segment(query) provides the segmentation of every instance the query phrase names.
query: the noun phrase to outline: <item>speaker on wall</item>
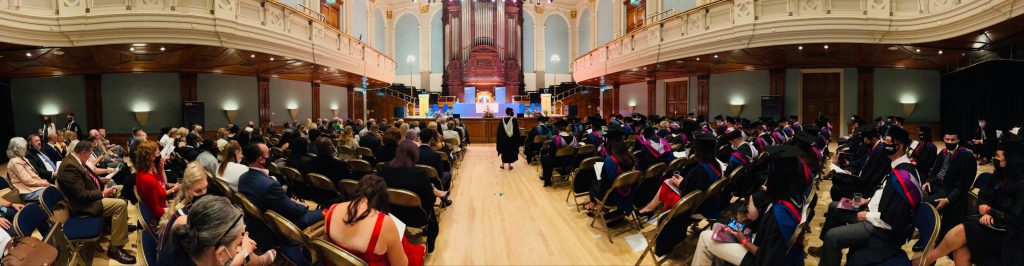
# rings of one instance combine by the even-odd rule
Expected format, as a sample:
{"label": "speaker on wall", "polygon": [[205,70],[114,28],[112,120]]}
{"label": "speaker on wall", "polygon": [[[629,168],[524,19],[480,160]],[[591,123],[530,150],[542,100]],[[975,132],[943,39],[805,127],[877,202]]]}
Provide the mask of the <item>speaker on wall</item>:
{"label": "speaker on wall", "polygon": [[570,117],[574,117],[578,116],[579,110],[579,109],[578,105],[568,105],[568,116]]}
{"label": "speaker on wall", "polygon": [[183,120],[184,124],[189,126],[197,124],[206,128],[205,121],[205,108],[204,110],[205,103],[201,101],[185,101],[183,108]]}
{"label": "speaker on wall", "polygon": [[782,112],[783,104],[781,96],[773,95],[763,96],[761,98],[761,117],[768,117],[776,121],[782,120],[783,116]]}
{"label": "speaker on wall", "polygon": [[395,107],[394,110],[393,117],[396,118],[405,118],[406,112],[406,107],[404,106],[397,106],[399,107]]}

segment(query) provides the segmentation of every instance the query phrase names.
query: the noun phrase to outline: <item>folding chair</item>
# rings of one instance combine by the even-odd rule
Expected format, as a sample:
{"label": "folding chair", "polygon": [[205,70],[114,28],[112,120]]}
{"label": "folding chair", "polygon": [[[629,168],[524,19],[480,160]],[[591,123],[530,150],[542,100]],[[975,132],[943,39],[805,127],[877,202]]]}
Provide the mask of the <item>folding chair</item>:
{"label": "folding chair", "polygon": [[[557,187],[558,183],[559,184],[569,183],[568,175],[575,166],[571,161],[568,166],[555,167],[553,172],[552,179],[558,177],[562,179],[562,181],[557,183],[553,183],[553,187]],[[573,147],[563,147],[556,150],[555,154],[554,161],[559,162],[566,159],[572,159],[576,153],[577,149]]]}
{"label": "folding chair", "polygon": [[[389,198],[389,202],[393,205],[402,207],[417,208],[421,210],[425,221],[430,220],[430,217],[426,209],[421,206],[421,200],[419,196],[410,191],[402,189],[395,189],[389,188],[387,191]],[[420,233],[425,232],[428,226],[429,222],[420,227],[415,227]]]}
{"label": "folding chair", "polygon": [[[267,225],[279,235],[291,242],[292,242],[302,247],[307,250],[309,250],[309,241],[307,237],[300,228],[287,219],[272,210],[267,210],[264,214],[264,219]],[[296,259],[289,258],[293,263]],[[316,254],[310,254],[315,258]]]}
{"label": "folding chair", "polygon": [[641,257],[637,260],[636,265],[640,265],[643,261],[646,255],[649,254],[655,259],[656,265],[660,265],[668,259],[663,259],[659,260],[654,252],[657,238],[659,237],[666,225],[670,220],[679,216],[689,213],[698,206],[698,202],[702,200],[703,191],[695,190],[684,196],[668,211],[661,215],[663,217],[657,228],[653,237],[647,239],[647,247],[642,253]]}
{"label": "folding chair", "polygon": [[570,176],[570,188],[567,193],[566,202],[568,202],[569,198],[573,198],[577,213],[580,212],[580,203],[577,199],[589,195],[589,191],[579,192],[575,192],[575,187],[576,181],[580,173],[582,173],[585,171],[589,171],[594,172],[594,164],[602,160],[600,157],[590,157],[583,160],[576,169],[575,168]]}
{"label": "folding chair", "polygon": [[367,174],[371,174],[375,172],[368,161],[360,159],[350,159],[345,161],[348,164],[349,168],[352,173],[354,179],[358,179]]}
{"label": "folding chair", "polygon": [[83,264],[88,260],[82,257],[82,250],[86,244],[97,242],[102,236],[101,231],[103,218],[99,216],[79,216],[69,215],[66,220],[61,221],[54,216],[54,212],[60,202],[64,202],[66,198],[57,187],[51,186],[44,189],[39,200],[41,205],[49,217],[51,222],[54,226],[54,233],[65,243],[69,243],[69,252],[71,264]]}
{"label": "folding chair", "polygon": [[157,265],[157,256],[158,252],[157,247],[159,243],[157,238],[152,231],[144,230],[140,232],[140,236],[138,239],[139,261],[141,265]]}
{"label": "folding chair", "polygon": [[[641,176],[639,171],[631,170],[618,175],[610,189],[605,194],[598,202],[598,208],[594,210],[594,216],[590,225],[595,228],[595,223],[599,220],[601,221],[604,228],[605,233],[608,237],[609,243],[614,243],[609,229],[607,225],[608,220],[605,217],[605,208],[608,207],[609,212],[614,210],[607,204],[611,194],[617,190],[623,188],[633,188]],[[630,212],[631,213],[623,213],[623,216],[619,219],[623,219],[629,216],[634,216],[634,213]]]}
{"label": "folding chair", "polygon": [[337,186],[337,190],[342,194],[345,199],[349,200],[353,199],[355,191],[358,189],[358,181],[349,179],[343,179],[338,182]]}
{"label": "folding chair", "polygon": [[22,237],[31,236],[33,231],[38,230],[42,236],[48,236],[52,227],[47,222],[47,216],[41,205],[34,203],[28,203],[22,210],[18,211],[14,218],[13,225],[17,237]]}
{"label": "folding chair", "polygon": [[[924,249],[921,254],[914,257],[926,256],[935,246],[938,236],[938,232],[941,225],[941,219],[935,207],[930,204],[922,201],[917,207],[912,218],[912,223],[919,233],[920,241],[927,241]],[[898,252],[897,254],[879,264],[887,266],[892,265],[911,265],[910,259],[902,252]],[[922,258],[919,265],[914,266],[926,266],[925,262]]]}
{"label": "folding chair", "polygon": [[364,266],[368,265],[367,263],[358,257],[331,243],[323,239],[315,238],[310,240],[310,244],[315,253],[319,255],[322,260],[332,265],[345,266]]}

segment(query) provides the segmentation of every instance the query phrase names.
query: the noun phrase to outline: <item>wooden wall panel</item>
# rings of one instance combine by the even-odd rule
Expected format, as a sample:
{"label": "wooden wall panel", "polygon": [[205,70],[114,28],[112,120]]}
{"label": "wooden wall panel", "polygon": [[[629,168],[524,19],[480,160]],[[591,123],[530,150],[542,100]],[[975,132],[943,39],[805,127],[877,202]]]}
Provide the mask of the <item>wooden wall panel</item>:
{"label": "wooden wall panel", "polygon": [[259,123],[262,127],[269,124],[271,119],[270,102],[270,97],[269,93],[270,87],[270,79],[267,77],[257,77],[257,83],[258,97]]}
{"label": "wooden wall panel", "polygon": [[[102,112],[103,108],[102,99],[102,75],[98,74],[85,75],[86,112],[87,120],[88,120],[87,125],[78,125],[84,130],[103,128],[103,116]],[[79,135],[83,134],[81,131]]]}
{"label": "wooden wall panel", "polygon": [[709,95],[709,81],[710,75],[706,74],[698,76],[697,91],[697,115],[705,119],[709,119],[708,115]]}
{"label": "wooden wall panel", "polygon": [[198,74],[195,72],[183,72],[179,73],[181,102],[192,101],[197,101],[198,96],[197,92],[198,82]]}
{"label": "wooden wall panel", "polygon": [[311,118],[314,120],[320,119],[320,110],[321,112],[320,103],[320,82],[311,82],[311,92],[312,96],[311,100],[312,108],[312,113]]}
{"label": "wooden wall panel", "polygon": [[857,113],[861,118],[869,123],[873,120],[873,85],[874,81],[873,72],[873,68],[858,68],[857,91]]}

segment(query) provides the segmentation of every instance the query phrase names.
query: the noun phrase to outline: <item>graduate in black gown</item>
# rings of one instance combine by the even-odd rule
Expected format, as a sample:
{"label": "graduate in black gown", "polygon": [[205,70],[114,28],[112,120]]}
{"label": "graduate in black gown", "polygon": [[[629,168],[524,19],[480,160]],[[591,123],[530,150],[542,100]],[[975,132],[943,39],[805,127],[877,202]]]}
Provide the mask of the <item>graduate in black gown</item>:
{"label": "graduate in black gown", "polygon": [[922,187],[925,192],[924,200],[933,204],[942,216],[942,225],[939,232],[940,237],[960,222],[963,216],[967,215],[968,204],[967,199],[977,172],[977,166],[972,151],[960,145],[956,131],[947,131],[942,138],[946,147],[939,152],[928,176]]}
{"label": "graduate in black gown", "polygon": [[922,178],[927,181],[930,177],[930,173],[931,169],[934,165],[938,151],[931,138],[932,131],[930,127],[921,127],[918,140],[911,144],[910,151],[910,157],[912,162],[915,166]]}
{"label": "graduate in black gown", "polygon": [[996,150],[993,165],[995,170],[988,182],[980,186],[978,211],[979,215],[966,216],[961,224],[952,228],[935,248],[925,255],[927,266],[944,256],[951,254],[956,265],[969,265],[973,263],[977,265],[1024,265],[1024,252],[1021,252],[1020,241],[1024,235],[1024,183],[1024,145],[1018,140],[1003,143]]}
{"label": "graduate in black gown", "polygon": [[836,213],[826,219],[835,219],[842,216],[855,222],[825,231],[819,264],[825,266],[839,266],[843,257],[842,249],[849,248],[846,265],[876,265],[895,256],[906,256],[901,247],[913,232],[912,219],[919,204],[922,204],[922,192],[920,188],[920,181],[916,171],[905,152],[910,141],[905,130],[898,127],[891,127],[885,137],[884,154],[890,168],[883,176],[880,187],[861,202],[859,211],[855,213],[850,212]]}
{"label": "graduate in black gown", "polygon": [[739,265],[743,266],[752,265],[764,266],[785,265],[804,265],[803,241],[799,238],[795,241],[793,247],[789,245],[798,226],[804,219],[805,192],[808,187],[807,183],[809,166],[801,157],[802,152],[794,146],[779,146],[771,150],[770,174],[765,185],[766,189],[762,195],[758,197],[771,204],[764,209],[758,209],[764,213],[758,218],[755,234],[750,239],[741,234],[733,234],[744,248],[748,251],[743,260]]}
{"label": "graduate in black gown", "polygon": [[[716,160],[715,137],[708,133],[700,132],[693,132],[694,143],[691,149],[693,156],[699,160],[692,165],[688,166],[683,180],[678,186],[681,196],[696,190],[707,190],[709,186],[723,176],[720,163]],[[686,229],[696,220],[689,215],[681,215],[667,221],[662,221],[668,223],[656,240],[655,254],[659,256],[667,254],[686,237]],[[692,212],[694,217],[700,218],[715,219],[719,217],[724,205],[729,200],[722,195],[714,195],[704,201]]]}
{"label": "graduate in black gown", "polygon": [[544,136],[551,137],[554,133],[551,129],[547,124],[550,118],[541,116],[537,118],[538,122],[537,126],[530,130],[525,141],[526,142],[524,150],[527,160],[527,162],[534,162],[534,157],[539,151],[541,147],[542,143],[534,143],[534,139],[538,136]]}
{"label": "graduate in black gown", "polygon": [[502,163],[500,168],[503,169],[513,170],[512,164],[518,159],[519,154],[520,138],[521,138],[518,123],[514,116],[514,112],[512,108],[507,108],[505,110],[507,117],[502,118],[502,122],[498,127],[496,136],[497,140],[496,149],[501,158]]}
{"label": "graduate in black gown", "polygon": [[544,187],[548,187],[552,185],[551,178],[554,168],[559,168],[569,166],[572,162],[573,159],[570,155],[564,158],[556,158],[556,150],[567,147],[578,147],[578,143],[576,137],[568,131],[571,131],[570,124],[564,119],[556,122],[555,126],[558,132],[551,140],[551,145],[541,152],[540,158],[542,170],[542,174],[540,179],[544,181]]}

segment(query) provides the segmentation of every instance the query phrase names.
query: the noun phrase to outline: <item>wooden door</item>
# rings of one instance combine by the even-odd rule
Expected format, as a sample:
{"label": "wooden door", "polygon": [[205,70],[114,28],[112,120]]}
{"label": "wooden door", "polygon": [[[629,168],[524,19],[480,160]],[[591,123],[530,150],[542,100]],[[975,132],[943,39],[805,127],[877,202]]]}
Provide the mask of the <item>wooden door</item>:
{"label": "wooden door", "polygon": [[[840,111],[840,73],[804,73],[802,80],[802,107],[801,122],[805,124],[813,123],[820,116],[824,116],[834,123],[841,120]],[[838,128],[832,128],[832,136],[838,136]]]}
{"label": "wooden door", "polygon": [[361,119],[365,118],[364,113],[364,109],[366,97],[365,96],[365,91],[354,91],[352,95],[354,97],[353,104],[353,110],[352,119]]}
{"label": "wooden door", "polygon": [[330,25],[336,29],[339,29],[339,24],[340,20],[339,16],[340,10],[340,6],[337,2],[331,3],[325,0],[321,0],[321,5],[320,12],[324,17],[325,22]]}
{"label": "wooden door", "polygon": [[666,115],[670,117],[677,117],[687,115],[688,101],[688,95],[687,91],[688,85],[688,81],[679,81],[675,82],[667,82],[666,87],[667,91],[666,96]]}
{"label": "wooden door", "polygon": [[627,23],[626,28],[626,32],[630,32],[643,26],[645,21],[646,7],[646,0],[628,0],[623,2],[626,8]]}
{"label": "wooden door", "polygon": [[601,92],[602,104],[602,116],[606,118],[610,115],[616,112],[618,110],[614,110],[614,94],[613,89],[606,89]]}

